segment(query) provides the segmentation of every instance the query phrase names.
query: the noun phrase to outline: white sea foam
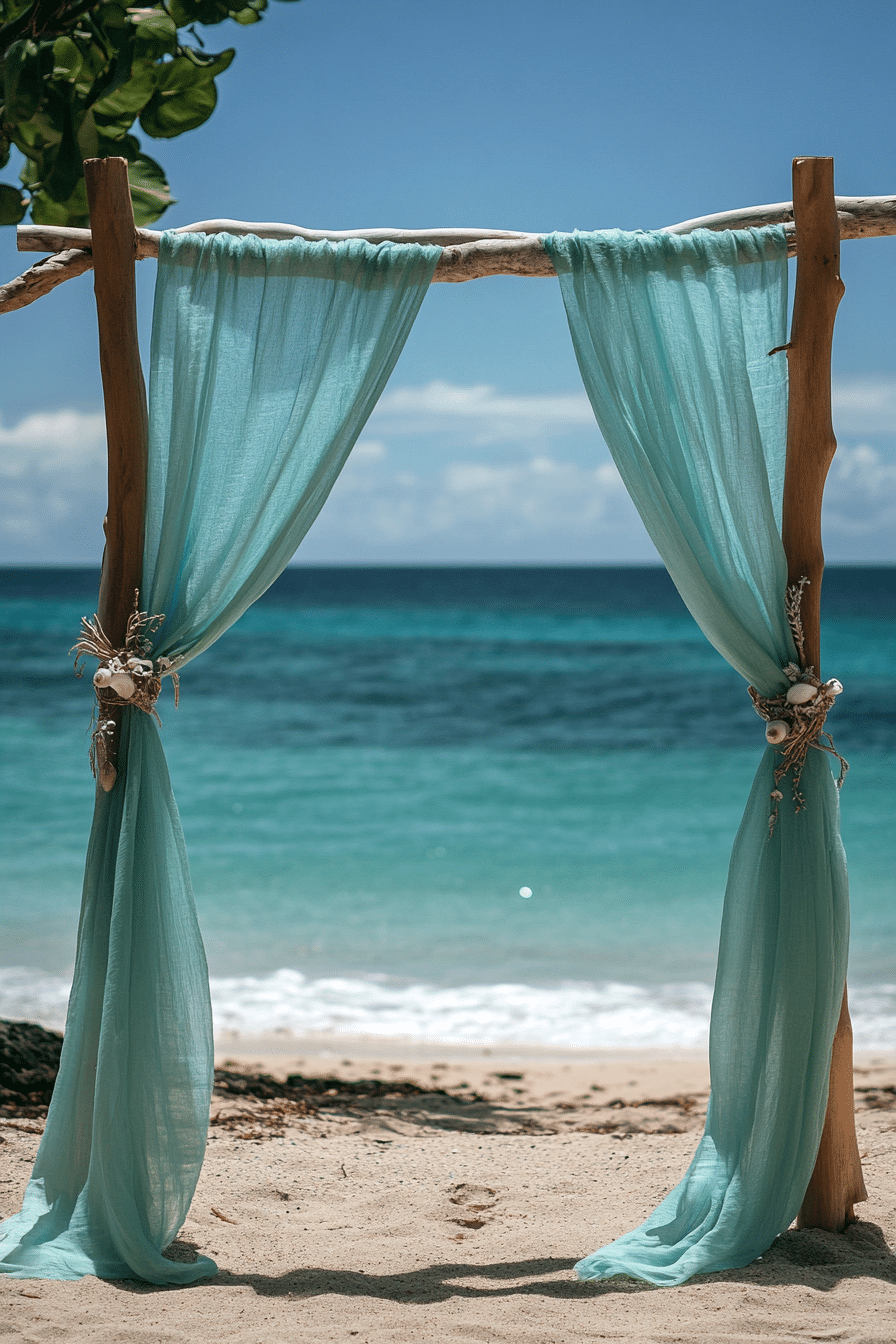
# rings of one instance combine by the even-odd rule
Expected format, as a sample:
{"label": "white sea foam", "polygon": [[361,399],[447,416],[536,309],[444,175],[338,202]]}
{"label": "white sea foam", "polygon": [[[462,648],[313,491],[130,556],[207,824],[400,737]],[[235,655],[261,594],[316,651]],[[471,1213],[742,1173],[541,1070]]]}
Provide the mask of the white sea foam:
{"label": "white sea foam", "polygon": [[625,984],[586,985],[576,984],[547,988],[513,984],[470,985],[450,988],[421,984],[402,984],[379,977],[367,979],[336,978],[311,980],[293,970],[282,970],[266,978],[215,980],[211,985],[217,1026],[251,1034],[283,1028],[297,1034],[327,1032],[479,1043],[514,1042],[579,1047],[671,1045],[698,1046],[706,1039],[711,987],[700,984],[675,985],[652,990]]}
{"label": "white sea foam", "polygon": [[[324,1033],[469,1043],[523,1043],[580,1048],[703,1047],[707,1042],[712,989],[707,983],[683,983],[649,987],[618,983],[580,984],[540,987],[509,983],[447,987],[405,982],[383,976],[311,978],[293,969],[283,969],[261,977],[211,978],[211,993],[216,1030],[256,1035],[285,1030],[297,1036]],[[65,979],[22,968],[0,969],[0,1017],[37,1021],[56,1028],[63,1026],[69,985]],[[896,1049],[896,984],[851,988],[851,1005],[856,1049],[866,1051]]]}

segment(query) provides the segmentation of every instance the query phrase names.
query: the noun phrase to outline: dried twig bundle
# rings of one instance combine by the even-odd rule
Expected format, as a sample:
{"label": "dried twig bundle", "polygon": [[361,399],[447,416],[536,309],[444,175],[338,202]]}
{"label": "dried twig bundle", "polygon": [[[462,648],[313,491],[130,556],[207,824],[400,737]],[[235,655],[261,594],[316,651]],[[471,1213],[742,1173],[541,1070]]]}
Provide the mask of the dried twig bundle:
{"label": "dried twig bundle", "polygon": [[71,651],[75,653],[75,673],[80,677],[83,671],[82,664],[85,657],[96,657],[100,664],[93,678],[97,701],[92,724],[90,757],[92,772],[96,776],[98,755],[101,761],[107,758],[115,726],[111,711],[131,705],[150,715],[162,726],[154,705],[161,691],[161,677],[166,674],[172,678],[176,708],[179,702],[179,680],[172,661],[163,657],[154,661],[144,656],[152,649],[149,635],[157,630],[165,615],[151,616],[139,610],[139,591],[135,590],[134,609],[128,620],[123,648],[117,649],[111,644],[95,614],[93,618],[81,617],[81,635]]}

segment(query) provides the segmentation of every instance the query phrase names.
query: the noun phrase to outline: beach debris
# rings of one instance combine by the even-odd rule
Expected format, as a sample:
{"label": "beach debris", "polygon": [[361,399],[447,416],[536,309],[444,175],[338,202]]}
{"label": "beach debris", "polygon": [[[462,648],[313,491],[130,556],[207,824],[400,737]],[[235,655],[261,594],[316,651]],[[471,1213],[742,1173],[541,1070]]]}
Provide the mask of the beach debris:
{"label": "beach debris", "polygon": [[844,687],[836,677],[822,683],[811,666],[805,666],[804,634],[800,612],[802,593],[809,580],[804,577],[786,589],[785,610],[801,665],[789,661],[782,670],[790,685],[785,691],[773,696],[762,696],[752,685],[748,688],[756,713],[766,721],[766,738],[770,745],[779,749],[779,759],[774,771],[774,786],[770,794],[769,837],[773,836],[778,816],[778,806],[783,796],[779,786],[789,774],[794,812],[798,813],[808,805],[800,787],[801,776],[809,750],[813,748],[834,756],[841,763],[836,787],[841,787],[849,767],[847,762],[837,751],[829,734],[823,731],[827,713]]}
{"label": "beach debris", "polygon": [[236,1220],[234,1220],[226,1215],[215,1207],[210,1205],[212,1214],[222,1221],[232,1225],[238,1225]]}
{"label": "beach debris", "polygon": [[0,1021],[0,1114],[24,1117],[38,1117],[44,1114],[51,1098],[58,1070],[62,1044],[62,1034],[28,1022],[4,1020]]}

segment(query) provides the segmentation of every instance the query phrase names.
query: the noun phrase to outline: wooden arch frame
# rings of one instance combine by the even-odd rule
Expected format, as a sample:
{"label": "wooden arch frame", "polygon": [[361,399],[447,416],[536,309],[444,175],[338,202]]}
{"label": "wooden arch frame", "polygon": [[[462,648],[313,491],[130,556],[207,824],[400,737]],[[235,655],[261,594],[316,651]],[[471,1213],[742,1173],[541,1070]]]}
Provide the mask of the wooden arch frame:
{"label": "wooden arch frame", "polygon": [[[135,591],[141,586],[147,455],[147,405],[137,337],[135,261],[158,254],[160,232],[135,229],[125,159],[86,160],[84,164],[92,230],[19,226],[18,245],[21,251],[53,251],[52,255],[0,289],[0,313],[24,307],[68,278],[93,268],[108,448],[108,502],[98,616],[114,647],[122,645]],[[790,580],[811,579],[801,601],[807,661],[820,675],[820,596],[824,559],[821,541],[821,508],[825,480],[836,449],[831,414],[831,355],[835,315],[844,290],[839,267],[840,239],[896,234],[896,197],[836,198],[832,158],[809,157],[793,159],[793,201],[703,217],[667,227],[668,232],[684,234],[703,227],[717,230],[783,223],[788,233],[788,252],[798,260],[791,334],[786,347],[790,381],[782,535]],[[176,232],[256,234],[261,237],[434,243],[444,247],[433,281],[459,282],[496,274],[545,277],[556,275],[539,235],[476,229],[318,231],[287,225],[212,220],[186,226]],[[867,1198],[856,1139],[853,1088],[851,1025],[846,990],[833,1047],[826,1118],[814,1170],[796,1224],[840,1232],[855,1219],[854,1204]],[[101,767],[100,786],[110,790],[115,784],[115,742]]]}

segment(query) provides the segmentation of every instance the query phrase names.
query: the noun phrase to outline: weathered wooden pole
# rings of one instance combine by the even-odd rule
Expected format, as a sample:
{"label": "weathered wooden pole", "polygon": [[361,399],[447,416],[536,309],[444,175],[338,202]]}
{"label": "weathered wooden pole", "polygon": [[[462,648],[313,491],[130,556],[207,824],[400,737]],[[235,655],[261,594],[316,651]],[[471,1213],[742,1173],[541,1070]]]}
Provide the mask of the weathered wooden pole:
{"label": "weathered wooden pole", "polygon": [[[840,228],[835,202],[833,159],[812,157],[793,160],[793,206],[796,229],[797,270],[790,343],[787,352],[789,364],[789,405],[782,533],[790,584],[808,576],[810,583],[803,593],[801,612],[805,636],[806,661],[820,676],[820,598],[824,560],[821,537],[821,510],[825,479],[836,450],[831,411],[831,357],[835,317],[844,288],[839,272]],[[798,1217],[798,1226],[840,1231],[855,1220],[854,1203],[867,1198],[855,1132],[851,1025],[845,992],[832,1054],[829,1095],[825,1123],[815,1168]]]}
{"label": "weathered wooden pole", "polygon": [[[135,272],[136,234],[125,158],[86,159],[84,167],[90,214],[95,293],[107,437],[108,469],[108,505],[104,522],[105,542],[97,616],[113,647],[124,647],[127,620],[133,610],[135,591],[141,586],[147,459],[147,404],[138,343]],[[98,739],[98,774],[101,787],[108,792],[115,784],[118,736],[122,709],[112,713],[117,725],[110,744]]]}

